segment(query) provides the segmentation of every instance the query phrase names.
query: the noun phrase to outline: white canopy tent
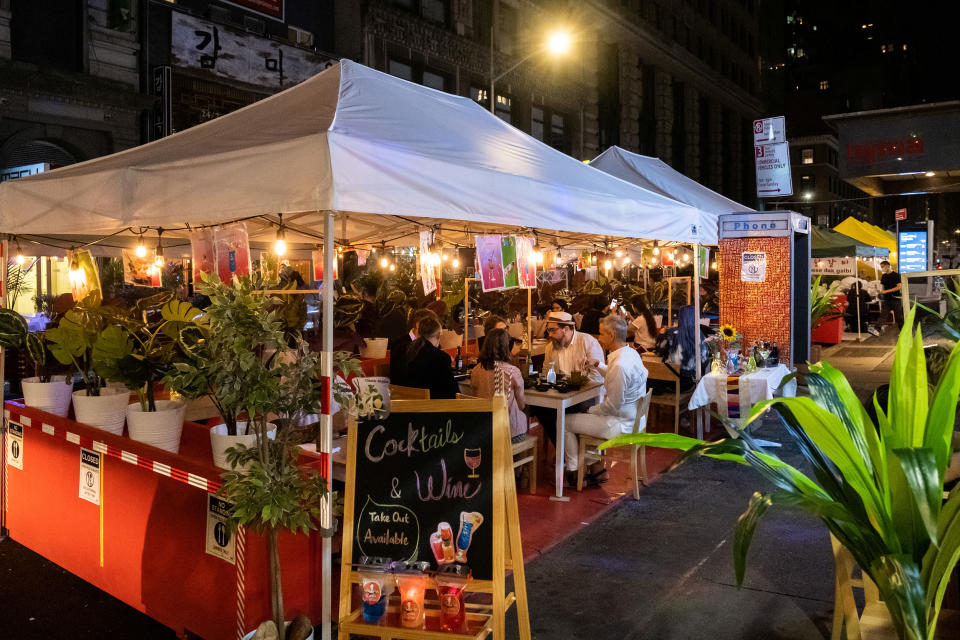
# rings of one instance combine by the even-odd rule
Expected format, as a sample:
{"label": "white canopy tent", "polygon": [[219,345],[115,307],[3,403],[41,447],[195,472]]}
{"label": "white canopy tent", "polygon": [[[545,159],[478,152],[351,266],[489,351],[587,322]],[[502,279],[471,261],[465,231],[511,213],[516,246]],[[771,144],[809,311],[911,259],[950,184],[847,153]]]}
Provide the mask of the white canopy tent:
{"label": "white canopy tent", "polygon": [[[460,225],[466,233],[517,229],[572,232],[572,238],[597,235],[709,244],[717,243],[717,225],[701,210],[591,168],[511,127],[471,100],[422,87],[345,60],[301,84],[235,112],[140,147],[0,185],[0,232],[43,241],[55,236],[94,237],[163,228],[165,237],[181,235],[186,228],[247,220],[252,238],[265,239],[272,235],[280,213],[293,238],[322,238],[326,246],[324,273],[333,274],[335,215],[341,218],[340,239],[361,245],[397,240],[423,227]],[[329,638],[330,545],[324,539],[324,638]],[[332,323],[323,323],[323,376],[332,377]],[[322,416],[320,452],[330,453],[332,434],[330,415]],[[332,287],[324,287],[323,318],[333,316]],[[323,526],[331,526],[331,512],[326,508]],[[326,477],[332,477],[329,455]]]}
{"label": "white canopy tent", "polygon": [[416,222],[427,226],[455,221],[636,238],[708,243],[716,241],[716,226],[701,228],[697,209],[613,178],[551,148],[492,116],[474,101],[416,85],[346,60],[297,86],[228,115],[141,147],[0,185],[0,232],[19,234],[109,234],[128,228],[180,228],[283,213],[291,227],[317,228],[318,212],[335,211],[349,213],[348,238],[378,242],[385,233],[397,234],[398,222]]}

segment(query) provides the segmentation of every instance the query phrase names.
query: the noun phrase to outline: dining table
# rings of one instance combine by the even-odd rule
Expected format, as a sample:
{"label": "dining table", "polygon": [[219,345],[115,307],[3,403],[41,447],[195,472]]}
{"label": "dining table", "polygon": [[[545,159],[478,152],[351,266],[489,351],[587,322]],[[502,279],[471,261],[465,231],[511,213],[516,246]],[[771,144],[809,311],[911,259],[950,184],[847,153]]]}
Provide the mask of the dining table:
{"label": "dining table", "polygon": [[533,406],[556,409],[557,415],[556,425],[555,462],[555,495],[550,496],[550,500],[563,501],[569,501],[569,497],[563,496],[564,446],[565,423],[565,414],[567,409],[586,401],[602,397],[604,387],[602,383],[596,382],[589,382],[579,389],[562,392],[552,389],[541,391],[531,388],[525,390],[525,401],[527,406]]}
{"label": "dining table", "polygon": [[[742,372],[730,374],[710,372],[702,377],[688,403],[688,408],[692,410],[711,405],[716,405],[718,414],[729,419],[733,424],[740,425],[748,418],[754,404],[771,399],[776,395],[787,397],[796,397],[797,383],[795,378],[789,378],[784,385],[784,381],[793,371],[781,362],[775,366],[760,368],[748,373]],[[728,427],[731,437],[737,437],[736,432],[731,432]]]}

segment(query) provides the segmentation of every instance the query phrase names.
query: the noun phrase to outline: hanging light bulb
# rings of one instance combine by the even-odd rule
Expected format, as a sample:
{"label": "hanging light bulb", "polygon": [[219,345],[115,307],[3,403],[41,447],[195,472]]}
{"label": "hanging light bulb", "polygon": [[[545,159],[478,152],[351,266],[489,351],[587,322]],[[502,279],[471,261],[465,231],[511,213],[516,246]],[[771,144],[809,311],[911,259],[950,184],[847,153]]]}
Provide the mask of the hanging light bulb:
{"label": "hanging light bulb", "polygon": [[653,259],[652,257],[650,263],[652,267],[653,266],[657,264],[657,258],[654,257]]}
{"label": "hanging light bulb", "polygon": [[660,254],[660,249],[659,249],[657,241],[654,241],[654,245],[653,250],[652,252],[654,256],[656,256]]}
{"label": "hanging light bulb", "polygon": [[85,283],[85,273],[80,267],[78,257],[76,252],[71,252],[69,259],[69,265],[68,278],[71,285],[73,287],[81,285]]}
{"label": "hanging light bulb", "polygon": [[623,251],[618,249],[618,250],[615,251],[615,254],[614,254],[616,258],[621,258],[623,255]]}
{"label": "hanging light bulb", "polygon": [[714,271],[715,270],[718,268],[717,262],[715,261],[711,263],[711,267]]}
{"label": "hanging light bulb", "polygon": [[22,252],[20,245],[19,240],[16,240],[16,249],[17,253],[16,254],[15,261],[18,266],[22,266],[25,262],[25,258]]}
{"label": "hanging light bulb", "polygon": [[453,268],[457,269],[460,265],[460,262],[458,258],[453,258],[452,262],[451,263]]}
{"label": "hanging light bulb", "polygon": [[287,250],[287,245],[285,239],[285,231],[282,220],[282,212],[279,215],[279,224],[274,245],[274,251],[277,256],[282,256],[286,254]]}
{"label": "hanging light bulb", "polygon": [[684,253],[683,259],[686,261],[688,261],[692,258],[691,257],[689,253]]}
{"label": "hanging light bulb", "polygon": [[147,254],[147,250],[143,242],[143,236],[141,232],[138,237],[138,243],[135,249],[135,255],[139,258],[145,258]]}
{"label": "hanging light bulb", "polygon": [[623,264],[625,265],[629,263],[630,263],[631,260],[629,256],[625,256],[623,259]]}
{"label": "hanging light bulb", "polygon": [[154,262],[156,267],[159,268],[165,266],[165,262],[162,243],[162,228],[158,228],[158,240]]}
{"label": "hanging light bulb", "polygon": [[591,262],[596,263],[597,261],[597,257],[596,255],[592,255],[591,258]]}
{"label": "hanging light bulb", "polygon": [[391,272],[395,272],[396,270],[396,265],[394,264],[390,264],[389,267],[389,271]]}
{"label": "hanging light bulb", "polygon": [[385,256],[380,259],[380,264],[381,268],[386,268],[390,265],[389,261],[386,256]]}
{"label": "hanging light bulb", "polygon": [[604,267],[605,271],[609,271],[612,267],[612,261],[608,259],[609,260],[605,260],[604,265]]}
{"label": "hanging light bulb", "polygon": [[442,261],[444,262],[448,261],[449,257],[446,253],[442,253],[441,256]]}

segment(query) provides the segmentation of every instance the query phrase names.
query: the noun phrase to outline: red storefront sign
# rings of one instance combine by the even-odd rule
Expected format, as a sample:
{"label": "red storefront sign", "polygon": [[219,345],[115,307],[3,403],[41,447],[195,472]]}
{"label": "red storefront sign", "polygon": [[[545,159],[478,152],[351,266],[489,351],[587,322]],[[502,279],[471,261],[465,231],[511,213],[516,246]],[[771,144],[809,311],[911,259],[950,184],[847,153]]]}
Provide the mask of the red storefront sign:
{"label": "red storefront sign", "polygon": [[877,160],[881,160],[908,155],[924,154],[924,143],[923,138],[909,138],[911,139],[861,144],[847,144],[847,157],[849,161],[855,161],[871,163]]}
{"label": "red storefront sign", "polygon": [[252,11],[280,20],[284,20],[284,0],[223,0],[227,3],[246,8]]}

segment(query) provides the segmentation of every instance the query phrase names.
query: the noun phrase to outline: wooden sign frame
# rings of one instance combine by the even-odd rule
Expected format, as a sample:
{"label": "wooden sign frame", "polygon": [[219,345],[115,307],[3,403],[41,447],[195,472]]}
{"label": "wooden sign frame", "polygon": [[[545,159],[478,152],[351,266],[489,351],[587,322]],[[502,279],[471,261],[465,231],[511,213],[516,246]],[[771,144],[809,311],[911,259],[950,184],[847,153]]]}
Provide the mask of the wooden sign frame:
{"label": "wooden sign frame", "polygon": [[[348,433],[346,481],[344,503],[340,596],[340,615],[338,630],[342,638],[349,639],[354,635],[419,640],[479,640],[492,634],[493,640],[506,640],[506,610],[516,604],[520,640],[530,640],[531,636],[515,484],[513,472],[508,415],[505,396],[497,396],[493,399],[424,400],[396,400],[391,403],[391,413],[442,413],[446,414],[492,412],[493,468],[493,502],[492,513],[493,549],[493,580],[472,580],[467,592],[491,594],[492,604],[467,603],[467,618],[478,629],[474,632],[462,633],[369,624],[363,622],[360,608],[352,608],[353,585],[360,582],[358,571],[352,568],[356,489],[357,425],[352,419]],[[506,569],[513,571],[514,592],[506,593]],[[430,578],[427,582],[428,591],[437,587]],[[427,609],[428,617],[438,611]]]}

